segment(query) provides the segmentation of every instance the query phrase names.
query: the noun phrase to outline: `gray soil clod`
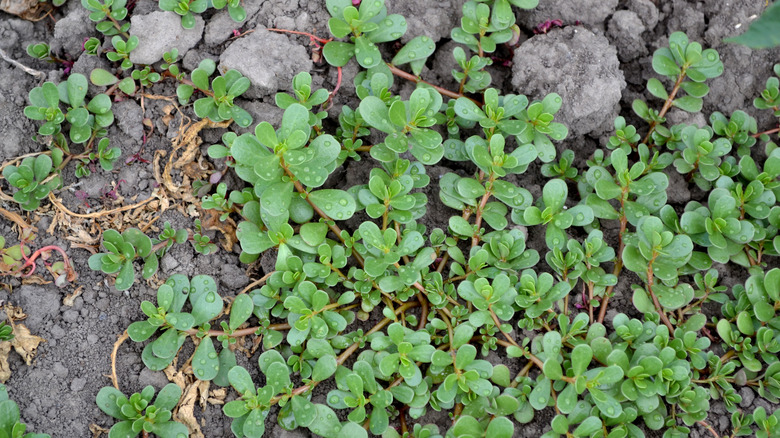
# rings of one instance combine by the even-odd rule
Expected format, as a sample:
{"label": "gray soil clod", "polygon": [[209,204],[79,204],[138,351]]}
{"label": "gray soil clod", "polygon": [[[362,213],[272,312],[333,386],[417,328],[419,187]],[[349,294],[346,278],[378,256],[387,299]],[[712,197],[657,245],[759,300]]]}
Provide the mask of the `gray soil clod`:
{"label": "gray soil clod", "polygon": [[194,27],[190,29],[182,29],[180,16],[173,12],[165,11],[158,11],[145,15],[131,17],[130,36],[137,36],[139,40],[138,47],[130,53],[130,60],[136,64],[152,64],[162,60],[163,54],[173,48],[177,48],[182,56],[201,40],[205,24],[203,18],[196,14]]}
{"label": "gray soil clod", "polygon": [[231,43],[220,56],[219,70],[223,72],[232,69],[236,69],[249,79],[252,85],[246,96],[252,98],[259,98],[263,96],[272,95],[279,90],[290,90],[293,77],[300,71],[310,71],[313,65],[310,56],[305,47],[291,40],[287,35],[258,28],[251,34],[243,38],[238,39]]}
{"label": "gray soil clod", "polygon": [[[556,91],[565,102],[556,119],[569,127],[569,137],[556,146],[575,150],[580,168],[596,144],[603,145],[618,112],[640,127],[630,108],[633,98],[644,98],[652,106],[662,104],[645,91],[646,80],[653,76],[649,58],[674,30],[694,31],[691,38],[720,51],[725,74],[709,82],[712,91],[705,99],[703,114],[743,109],[758,119],[759,129],[772,122],[772,116],[752,109],[752,98],[759,93],[779,56],[779,50],[755,52],[722,42],[722,38],[739,34],[764,7],[764,0],[699,1],[603,0],[542,0],[536,12],[516,11],[526,39],[515,51],[512,68],[492,65],[493,85],[503,93],[524,93],[532,100]],[[89,251],[71,246],[67,228],[50,235],[45,231],[53,213],[44,213],[35,244],[52,243],[65,248],[80,276],[76,285],[61,290],[51,285],[23,285],[16,279],[4,279],[14,290],[0,289],[0,300],[23,307],[31,332],[44,338],[31,367],[24,364],[15,353],[10,356],[12,375],[7,383],[11,397],[19,403],[29,430],[59,437],[88,437],[91,423],[106,427],[114,423],[94,405],[98,389],[110,384],[110,353],[115,341],[131,322],[141,319],[140,301],[154,300],[155,289],[141,280],[128,292],[116,292],[104,275],[88,269]],[[269,32],[266,27],[282,27],[329,37],[324,0],[244,0],[249,19],[235,24],[223,10],[196,20],[195,30],[182,30],[178,14],[160,11],[155,0],[137,0],[130,32],[141,40],[130,60],[140,64],[158,64],[164,52],[177,48],[187,73],[206,57],[218,61],[220,70],[235,68],[250,79],[252,87],[239,103],[253,115],[255,123],[266,120],[277,126],[282,113],[272,105],[274,94],[291,88],[292,77],[300,71],[310,71],[317,86],[333,90],[336,70],[313,63],[308,38]],[[168,126],[161,122],[168,101],[145,99],[145,112],[132,99],[113,104],[117,122],[108,131],[112,146],[121,146],[122,156],[115,172],[95,172],[78,187],[94,200],[100,198],[104,189],[124,178],[119,191],[127,199],[146,199],[155,187],[152,164],[137,161],[125,166],[124,160],[141,149],[145,117],[156,127],[144,146],[143,158],[151,161],[157,149],[169,154],[179,117]],[[24,64],[44,72],[57,83],[64,78],[61,65],[31,59],[24,51],[28,43],[48,42],[58,55],[74,59],[73,71],[88,74],[94,67],[113,69],[103,54],[97,58],[82,53],[83,38],[96,35],[78,0],[71,0],[56,14],[57,24],[48,19],[33,23],[0,12],[0,47]],[[417,35],[428,35],[444,48],[422,73],[425,79],[456,89],[452,76],[450,29],[458,24],[462,0],[433,1],[387,0],[390,13],[406,14],[409,28],[405,41]],[[0,162],[47,147],[32,139],[38,125],[22,116],[29,90],[40,84],[37,79],[0,61]],[[232,296],[250,281],[237,255],[221,249],[211,256],[199,255],[189,245],[177,245],[161,260],[160,279],[176,273],[213,275],[223,296]],[[168,381],[162,373],[147,370],[140,358],[143,344],[126,341],[118,351],[117,370],[121,389],[127,393],[138,392],[146,385],[161,387]],[[438,202],[438,177],[448,172],[466,174],[459,164],[446,161],[427,169],[433,183],[425,190],[430,200],[428,227],[444,227],[453,211]],[[219,405],[194,409],[206,438],[230,437],[230,422]],[[681,182],[684,178],[671,171],[669,202],[678,208],[703,194]],[[353,162],[327,184],[334,187],[364,182],[371,162]],[[629,285],[637,279],[622,276],[606,320],[618,312],[633,312]],[[538,412],[534,422],[516,428],[518,437],[537,437],[548,431],[553,411]],[[343,88],[336,97],[332,116],[341,104],[357,106],[351,84],[357,70],[353,63],[344,68]],[[711,424],[721,436],[729,435],[729,415],[721,402],[712,402]],[[545,181],[535,169],[511,181],[538,194]],[[743,269],[718,266],[725,286],[743,282],[747,276]],[[171,221],[175,228],[192,228],[192,219],[169,209],[156,224]],[[546,20],[561,19],[567,27],[534,37],[529,30]],[[288,432],[269,420],[267,436],[288,438],[309,436],[307,431]],[[743,410],[768,405],[749,390],[740,390]],[[85,205],[68,190],[59,193],[68,209],[83,213]],[[175,96],[175,88],[168,79],[150,88],[150,94]],[[271,250],[260,259],[260,275],[273,269],[276,253]],[[16,235],[10,222],[0,216],[0,233],[11,241]],[[84,293],[70,306],[63,305],[63,297],[81,285]],[[204,148],[219,141],[223,131],[203,132]],[[426,414],[421,421],[436,419],[444,431],[452,423],[443,415]],[[543,249],[543,234],[531,232],[528,247]],[[239,364],[256,371],[257,354],[249,358],[239,355]],[[412,87],[396,77],[396,89],[407,93]],[[204,156],[204,162],[220,169],[225,163]],[[319,401],[330,387],[324,383],[314,394]],[[2,202],[1,207],[19,212],[15,204]],[[254,32],[233,39],[233,30]],[[702,429],[694,429],[692,436],[711,436]],[[70,171],[65,185],[78,182]],[[90,85],[90,95],[103,90]],[[670,119],[684,116],[670,111]],[[384,54],[392,56],[390,44]],[[183,110],[194,117],[190,107]]]}
{"label": "gray soil clod", "polygon": [[571,138],[589,134],[598,135],[612,128],[612,122],[618,113],[622,89],[626,86],[615,49],[605,37],[597,35],[582,27],[571,26],[563,29],[554,29],[547,34],[537,35],[525,42],[515,51],[512,80],[515,91],[535,99],[540,99],[552,92],[558,93],[566,103],[556,115],[556,120],[568,126]]}

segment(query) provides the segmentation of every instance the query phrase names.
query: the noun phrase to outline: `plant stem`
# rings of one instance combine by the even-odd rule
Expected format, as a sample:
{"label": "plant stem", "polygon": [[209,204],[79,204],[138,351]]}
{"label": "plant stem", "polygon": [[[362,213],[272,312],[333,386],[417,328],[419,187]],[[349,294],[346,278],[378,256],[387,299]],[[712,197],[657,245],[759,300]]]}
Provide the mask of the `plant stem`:
{"label": "plant stem", "polygon": [[312,40],[317,42],[321,44],[325,44],[333,40],[331,39],[326,39],[318,37],[310,33],[306,32],[274,28],[268,28],[265,30],[281,33],[287,33],[299,35],[308,36]]}
{"label": "plant stem", "polygon": [[[619,247],[616,255],[617,259],[614,266],[613,275],[618,278],[623,267],[622,254],[624,247],[624,237],[627,227],[627,220],[624,207],[627,187],[623,189],[623,194],[621,198],[621,212],[619,238]],[[601,303],[598,320],[599,323],[603,323],[606,314],[608,302],[611,294],[614,289],[614,285],[609,285],[605,291]]]}
{"label": "plant stem", "polygon": [[716,438],[720,438],[718,434],[711,425],[704,421],[705,420],[701,420],[697,422],[699,424],[706,429]]}
{"label": "plant stem", "polygon": [[769,135],[780,132],[780,127],[754,134],[750,135],[752,136],[750,137],[757,138],[764,134]]}
{"label": "plant stem", "polygon": [[460,93],[456,93],[430,83],[423,80],[419,77],[412,74],[406,72],[398,68],[389,63],[386,63],[390,69],[393,74],[397,76],[415,83],[424,83],[431,86],[441,94],[447,96],[451,98],[456,99],[460,97],[465,97],[472,101],[479,106],[482,107],[483,104]]}
{"label": "plant stem", "polygon": [[449,339],[449,344],[451,353],[453,351],[453,347],[454,333],[452,325],[450,321],[450,319],[441,309],[437,309],[438,312],[444,321],[447,327]]}
{"label": "plant stem", "polygon": [[492,308],[492,305],[489,305],[488,308],[490,312],[492,318],[496,326],[496,327],[509,342],[516,347],[521,348],[519,344],[514,340],[512,336],[505,332],[501,328],[501,324]]}
{"label": "plant stem", "polygon": [[482,221],[482,214],[485,207],[492,194],[492,185],[495,180],[495,176],[492,171],[486,184],[486,191],[481,200],[478,206],[476,211],[475,222],[475,234],[472,238],[471,247],[475,247],[479,242],[481,238],[480,234],[480,230]]}
{"label": "plant stem", "polygon": [[[63,259],[67,280],[70,282],[74,281],[77,277],[77,275],[71,264],[67,255],[63,249],[55,245],[48,245],[37,250],[28,257],[22,249],[21,253],[25,263],[20,268],[21,275],[24,277],[28,277],[32,275],[36,268],[35,260],[45,252],[54,250],[60,253]],[[30,268],[27,273],[21,272],[28,267]]]}
{"label": "plant stem", "polygon": [[117,20],[113,18],[110,14],[111,13],[110,9],[107,11],[103,11],[106,12],[106,18],[108,18],[113,24],[117,31],[128,40],[131,36],[128,33],[121,30],[121,26]]}
{"label": "plant stem", "polygon": [[[256,326],[238,330],[236,330],[231,333],[227,333],[220,330],[210,330],[206,332],[207,336],[225,336],[233,338],[248,336],[256,332],[259,329],[264,327],[260,326]],[[271,330],[289,330],[291,326],[287,323],[280,323],[278,324],[270,324],[267,328]],[[196,335],[199,333],[198,329],[193,328],[185,331],[183,331],[190,335]]]}
{"label": "plant stem", "polygon": [[[674,86],[662,108],[658,115],[659,119],[663,118],[668,111],[671,107],[678,91],[685,78],[687,67],[684,66],[679,74]],[[641,143],[646,145],[657,125],[657,124],[654,120],[650,125],[648,132],[644,138]]]}
{"label": "plant stem", "polygon": [[[297,179],[293,173],[288,169],[283,160],[280,160],[280,164],[284,171],[291,179],[296,189],[299,193],[303,194],[305,199],[319,216],[324,219],[329,228],[343,244],[344,240],[341,234],[341,229],[336,225],[334,220],[332,219],[313,202],[311,201],[309,193]],[[354,247],[351,252],[360,265],[364,267],[364,260]]]}
{"label": "plant stem", "polygon": [[652,266],[654,261],[657,254],[654,254],[648,265],[648,268],[646,273],[647,281],[647,290],[652,300],[654,305],[660,316],[662,321],[667,327],[669,331],[669,335],[673,337],[674,332],[674,328],[666,315],[664,310],[655,294],[653,293],[652,288],[654,281],[653,269]]}
{"label": "plant stem", "polygon": [[[337,357],[337,364],[342,365],[359,347],[359,341],[351,345]],[[320,383],[319,381],[312,381],[311,383],[297,388],[292,391],[291,395],[301,395],[316,387],[316,385]],[[391,318],[384,318],[367,332],[365,336],[370,335],[380,330],[393,321]],[[395,315],[398,315],[405,311],[418,305],[415,301],[406,303],[395,310]],[[283,396],[276,396],[269,401],[271,405],[275,404],[289,396],[285,395]]]}

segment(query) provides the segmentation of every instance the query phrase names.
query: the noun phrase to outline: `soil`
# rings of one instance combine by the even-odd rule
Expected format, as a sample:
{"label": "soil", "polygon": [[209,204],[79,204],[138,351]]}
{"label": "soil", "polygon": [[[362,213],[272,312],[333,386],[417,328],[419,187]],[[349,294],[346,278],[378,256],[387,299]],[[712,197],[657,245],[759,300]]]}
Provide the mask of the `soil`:
{"label": "soil", "polygon": [[[557,147],[575,150],[582,170],[585,158],[598,146],[604,144],[617,114],[640,126],[630,107],[633,98],[643,97],[652,104],[661,104],[645,93],[646,80],[654,74],[650,66],[652,51],[665,44],[671,31],[683,30],[694,40],[719,51],[725,67],[724,75],[711,81],[702,115],[743,109],[758,119],[759,130],[774,128],[772,114],[753,110],[752,99],[761,92],[780,51],[753,51],[721,40],[739,33],[765,8],[764,0],[696,1],[674,0],[542,0],[538,11],[518,15],[525,41],[513,57],[490,67],[494,88],[525,94],[532,100],[557,91],[565,100],[560,115],[573,133]],[[35,360],[29,367],[15,354],[10,355],[11,377],[7,382],[11,397],[18,402],[29,430],[48,433],[55,437],[89,437],[91,424],[109,428],[112,422],[94,403],[99,388],[111,384],[111,353],[114,342],[130,323],[141,318],[140,301],[154,299],[156,283],[175,273],[213,275],[218,281],[222,296],[232,296],[273,266],[273,257],[263,257],[257,267],[239,263],[237,246],[208,255],[197,254],[191,245],[177,245],[162,259],[160,271],[152,282],[138,281],[130,291],[118,292],[107,277],[87,268],[89,251],[72,243],[99,235],[99,227],[132,222],[154,230],[167,220],[177,227],[192,228],[197,212],[171,204],[160,216],[161,201],[155,200],[145,209],[110,215],[95,222],[74,217],[65,218],[47,201],[36,213],[24,214],[14,202],[2,202],[2,208],[19,213],[39,229],[33,247],[55,244],[66,249],[80,278],[62,290],[51,284],[23,284],[17,279],[3,279],[8,287],[0,289],[0,300],[23,308],[28,329],[47,340],[38,348]],[[179,40],[177,19],[159,11],[154,0],[137,0],[132,11],[132,32],[151,28],[161,33],[138,48],[137,58],[158,65],[164,44],[175,41],[191,48],[181,52],[183,69],[190,71],[205,57],[217,61],[221,68],[236,68],[253,80],[252,88],[240,104],[253,115],[255,123],[265,120],[278,125],[282,112],[273,105],[276,91],[289,91],[291,77],[303,68],[311,72],[315,86],[333,90],[337,70],[312,61],[308,38],[268,32],[263,29],[275,27],[327,35],[327,13],[321,0],[246,0],[247,21],[234,24],[225,11],[204,13],[194,32]],[[70,171],[64,172],[64,187],[57,195],[71,212],[86,214],[148,200],[158,186],[153,170],[157,152],[166,158],[183,117],[166,100],[147,98],[142,101],[126,100],[113,105],[117,122],[108,130],[112,145],[122,148],[121,164],[112,172],[97,171],[80,181]],[[78,0],[70,0],[49,17],[34,23],[0,12],[0,47],[13,59],[45,73],[48,79],[59,83],[66,76],[62,65],[34,60],[24,53],[28,43],[48,42],[58,57],[75,62],[72,71],[87,74],[95,67],[112,68],[105,58],[83,54],[82,41],[96,34]],[[407,16],[410,36],[426,33],[441,47],[421,76],[453,89],[450,29],[456,24],[463,0],[435,1],[388,0],[389,11]],[[0,162],[46,148],[31,137],[38,126],[23,116],[28,93],[40,80],[0,60]],[[163,373],[146,370],[139,356],[143,345],[127,341],[120,347],[116,365],[120,388],[129,394],[151,384],[159,389],[169,381]],[[443,226],[454,211],[438,204],[437,178],[447,172],[471,172],[460,164],[446,161],[428,170],[430,177],[428,227]],[[207,404],[204,410],[196,405],[195,414],[206,437],[231,437],[229,420],[218,405]],[[608,320],[617,312],[634,313],[630,298],[631,278],[624,274],[609,305]],[[344,68],[343,87],[336,97],[329,115],[336,116],[342,104],[357,105],[352,83],[358,68],[352,64]],[[329,186],[364,182],[370,165],[366,160],[353,163],[330,179]],[[207,158],[205,147],[219,142],[224,129],[202,130],[202,166],[221,170],[223,163]],[[518,437],[537,437],[549,429],[550,412],[542,412],[531,424],[516,428]],[[673,182],[668,198],[676,207],[701,198],[703,193]],[[708,420],[720,435],[730,432],[729,417],[722,403],[714,402]],[[514,181],[539,197],[543,180],[534,167]],[[743,268],[718,266],[725,285],[742,283],[747,275]],[[533,35],[533,26],[554,18],[562,20],[565,27],[551,29],[547,35]],[[741,391],[743,408],[771,407],[746,388]],[[273,437],[308,436],[306,431],[287,432],[269,420],[266,434]],[[686,121],[705,125],[706,119],[672,110],[667,117],[674,123]],[[0,216],[0,233],[13,245],[18,235],[9,221]],[[175,96],[171,80],[153,86],[148,95]],[[414,87],[396,78],[396,91],[407,97]],[[255,369],[258,352],[250,357],[239,356],[239,364]],[[425,416],[446,430],[449,420],[443,415]],[[544,243],[537,233],[528,246],[543,251]],[[67,306],[62,299],[79,288],[81,294]],[[316,390],[318,400],[330,389],[325,383]],[[710,436],[696,425],[691,436]],[[225,179],[233,189],[241,185],[235,177]],[[174,181],[183,181],[182,171],[174,170]],[[210,230],[211,238],[219,242],[223,236]],[[125,160],[138,152],[140,158],[125,164]],[[185,116],[194,117],[190,107],[183,109]],[[11,192],[5,180],[0,187],[7,193]],[[116,186],[117,201],[108,193]],[[154,130],[142,123],[149,119]],[[491,354],[492,360],[507,360]]]}

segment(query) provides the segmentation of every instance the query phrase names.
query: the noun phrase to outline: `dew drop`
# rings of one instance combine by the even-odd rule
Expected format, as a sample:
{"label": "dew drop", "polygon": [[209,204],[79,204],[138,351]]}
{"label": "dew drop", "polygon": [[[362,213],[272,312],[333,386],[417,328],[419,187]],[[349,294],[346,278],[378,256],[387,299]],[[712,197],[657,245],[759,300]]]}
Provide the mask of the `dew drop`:
{"label": "dew drop", "polygon": [[178,321],[176,317],[174,316],[170,316],[169,318],[168,316],[168,321],[171,325],[175,325],[177,322]]}
{"label": "dew drop", "polygon": [[212,352],[208,354],[208,357],[212,359],[216,359],[217,357],[217,353],[213,352]]}
{"label": "dew drop", "polygon": [[326,203],[328,204],[325,204],[324,208],[327,210],[331,210],[333,207],[334,206],[330,203]]}
{"label": "dew drop", "polygon": [[416,53],[414,52],[410,52],[408,56],[408,58],[412,59],[416,57]]}
{"label": "dew drop", "polygon": [[578,214],[576,217],[578,221],[580,221],[584,220],[584,215],[582,214]]}
{"label": "dew drop", "polygon": [[384,20],[385,27],[386,26],[392,26],[393,23],[391,19],[388,19]]}
{"label": "dew drop", "polygon": [[341,199],[339,202],[340,205],[345,206],[349,203],[348,202],[346,199]]}
{"label": "dew drop", "polygon": [[204,373],[203,370],[199,369],[196,371],[199,376],[203,376]]}
{"label": "dew drop", "polygon": [[215,302],[216,298],[215,294],[213,292],[209,292],[205,298],[206,302],[212,303]]}
{"label": "dew drop", "polygon": [[714,61],[718,58],[717,57],[714,53],[711,52],[707,54],[709,55],[707,56],[709,61]]}
{"label": "dew drop", "polygon": [[402,34],[398,32],[395,32],[390,35],[394,38],[399,38],[403,35]]}
{"label": "dew drop", "polygon": [[432,156],[431,158],[430,154],[424,154],[422,158],[423,158],[424,161],[428,161],[431,160]]}
{"label": "dew drop", "polygon": [[372,64],[373,62],[373,58],[369,57],[367,57],[364,59],[364,63],[368,64]]}

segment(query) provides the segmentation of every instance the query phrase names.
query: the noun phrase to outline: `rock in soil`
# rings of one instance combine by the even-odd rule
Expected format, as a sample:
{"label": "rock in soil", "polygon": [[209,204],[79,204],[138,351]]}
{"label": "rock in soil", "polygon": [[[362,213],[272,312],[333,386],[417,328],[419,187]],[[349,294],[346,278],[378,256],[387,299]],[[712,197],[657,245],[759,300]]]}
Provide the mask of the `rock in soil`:
{"label": "rock in soil", "polygon": [[[219,71],[224,72],[230,69],[236,69],[249,79],[253,85],[245,96],[257,98],[275,93],[279,90],[290,90],[293,77],[299,72],[311,70],[313,65],[310,56],[304,47],[297,43],[291,41],[287,36],[262,29],[257,29],[254,33],[234,41],[220,56]],[[246,56],[249,52],[253,56]]]}
{"label": "rock in soil", "polygon": [[526,95],[531,99],[540,99],[552,92],[558,93],[564,101],[562,108],[555,116],[555,120],[566,125],[572,137],[588,134],[597,135],[613,129],[614,118],[618,115],[621,92],[626,85],[615,47],[611,46],[605,37],[597,35],[581,27],[571,26],[563,29],[554,29],[550,33],[534,36],[516,50],[514,58],[512,84],[517,92]]}
{"label": "rock in soil", "polygon": [[191,29],[182,29],[180,16],[171,11],[158,11],[145,15],[131,17],[130,35],[139,37],[138,47],[130,53],[130,60],[136,64],[152,64],[161,60],[164,53],[174,48],[178,49],[180,56],[185,54],[200,41],[204,28],[204,20],[199,15],[195,14],[195,26]]}

